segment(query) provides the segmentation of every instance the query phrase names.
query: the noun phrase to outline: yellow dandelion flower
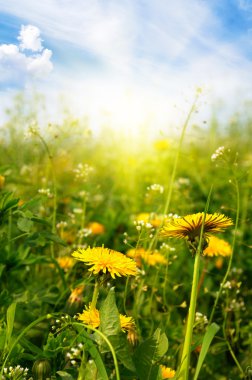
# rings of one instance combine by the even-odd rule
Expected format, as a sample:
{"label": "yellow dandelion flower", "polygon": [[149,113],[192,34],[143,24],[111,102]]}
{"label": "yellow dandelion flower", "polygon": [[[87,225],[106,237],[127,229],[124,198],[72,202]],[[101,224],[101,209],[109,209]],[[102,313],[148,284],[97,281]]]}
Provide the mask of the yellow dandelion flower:
{"label": "yellow dandelion flower", "polygon": [[85,324],[93,328],[98,328],[100,325],[100,318],[99,311],[95,308],[90,308],[90,306],[85,308],[87,309],[83,311],[83,313],[78,315],[78,320],[82,321]]}
{"label": "yellow dandelion flower", "polygon": [[158,215],[154,213],[140,213],[135,216],[135,220],[138,222],[141,221],[145,223],[149,223],[154,227],[156,228],[160,226],[163,222],[167,221],[167,217],[163,215]]}
{"label": "yellow dandelion flower", "polygon": [[92,267],[88,269],[95,274],[109,273],[113,279],[116,276],[122,277],[121,276],[137,275],[137,269],[135,261],[127,257],[123,254],[119,252],[107,248],[101,247],[96,247],[94,248],[80,249],[72,254],[76,259],[82,261],[87,265]]}
{"label": "yellow dandelion flower", "polygon": [[136,263],[137,267],[139,267],[139,269],[142,265],[142,261],[141,259],[145,252],[146,252],[144,248],[138,248],[136,249],[132,248],[127,251],[126,255],[132,258],[133,258]]}
{"label": "yellow dandelion flower", "polygon": [[65,257],[61,257],[57,258],[57,261],[59,265],[63,270],[67,271],[72,268],[75,263],[74,259],[72,257],[64,256]]}
{"label": "yellow dandelion flower", "polygon": [[163,365],[160,366],[161,368],[162,379],[167,379],[174,378],[175,374],[175,370],[170,369],[172,368],[166,367]]}
{"label": "yellow dandelion flower", "polygon": [[138,248],[136,249],[131,249],[127,251],[127,255],[135,260],[138,267],[142,267],[142,260],[144,260],[147,264],[151,266],[155,266],[157,264],[161,264],[165,265],[167,264],[167,260],[162,254],[157,251],[151,252],[152,251],[147,251],[143,248]]}
{"label": "yellow dandelion flower", "polygon": [[[78,319],[84,323],[85,324],[94,328],[98,328],[100,325],[100,311],[95,308],[91,308],[90,304],[82,313],[78,315]],[[119,316],[120,320],[120,325],[123,332],[133,332],[135,329],[135,323],[132,317],[128,317],[124,315],[120,314]]]}
{"label": "yellow dandelion flower", "polygon": [[207,248],[204,249],[203,254],[203,255],[212,257],[215,256],[220,256],[227,257],[231,255],[232,249],[229,243],[222,239],[218,238],[214,236],[210,236],[208,242],[208,244]]}
{"label": "yellow dandelion flower", "polygon": [[167,260],[163,255],[156,251],[152,253],[147,251],[141,256],[144,261],[151,266],[155,266],[157,264],[161,264],[165,265],[167,264]]}
{"label": "yellow dandelion flower", "polygon": [[99,235],[104,233],[105,232],[105,228],[103,224],[96,222],[90,222],[88,225],[88,229],[90,229],[93,235]]}
{"label": "yellow dandelion flower", "polygon": [[140,257],[147,251],[143,248],[132,248],[128,250],[126,254],[130,257],[136,259],[134,258]]}
{"label": "yellow dandelion flower", "polygon": [[128,317],[124,315],[120,314],[120,322],[121,328],[123,332],[129,332],[133,330],[135,330],[135,323],[132,317]]}
{"label": "yellow dandelion flower", "polygon": [[81,301],[82,295],[84,289],[84,285],[81,285],[73,289],[70,295],[68,300],[70,304]]}
{"label": "yellow dandelion flower", "polygon": [[140,214],[136,215],[135,220],[139,222],[140,221],[142,221],[146,223],[150,221],[150,213],[138,213]]}
{"label": "yellow dandelion flower", "polygon": [[[189,215],[182,217],[176,218],[164,225],[160,233],[161,236],[168,237],[174,237],[183,239],[187,239],[193,242],[196,238],[200,236],[201,229],[203,221],[204,212]],[[226,228],[233,225],[233,221],[228,217],[222,214],[215,213],[213,214],[205,214],[204,231],[205,237],[209,237],[209,233],[215,233],[222,232]]]}

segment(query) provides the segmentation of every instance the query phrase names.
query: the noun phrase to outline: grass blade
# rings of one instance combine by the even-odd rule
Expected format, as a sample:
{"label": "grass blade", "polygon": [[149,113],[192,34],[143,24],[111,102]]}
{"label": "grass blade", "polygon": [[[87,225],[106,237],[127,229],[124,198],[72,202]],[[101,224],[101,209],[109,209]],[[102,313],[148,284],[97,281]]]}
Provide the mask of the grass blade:
{"label": "grass blade", "polygon": [[220,328],[217,324],[213,323],[208,327],[208,328],[203,339],[202,347],[200,353],[197,364],[195,375],[193,380],[197,380],[198,378],[199,373],[206,356],[207,353],[211,343],[214,337]]}

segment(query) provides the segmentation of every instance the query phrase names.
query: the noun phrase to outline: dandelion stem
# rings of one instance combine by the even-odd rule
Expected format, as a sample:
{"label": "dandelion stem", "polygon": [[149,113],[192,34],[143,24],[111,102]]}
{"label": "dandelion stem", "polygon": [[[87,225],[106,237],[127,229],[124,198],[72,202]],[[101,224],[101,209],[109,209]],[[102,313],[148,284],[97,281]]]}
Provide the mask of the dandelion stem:
{"label": "dandelion stem", "polygon": [[194,264],[193,280],[192,284],[190,302],[187,324],[186,328],[186,332],[183,349],[181,361],[181,365],[178,376],[177,380],[188,380],[189,372],[190,361],[191,345],[192,340],[193,328],[195,317],[197,299],[198,291],[199,275],[200,267],[200,257],[203,249],[204,233],[204,227],[206,215],[209,207],[212,190],[212,186],[211,186],[205,208],[203,216],[200,234],[198,246],[196,246],[196,241],[193,245],[196,252]]}
{"label": "dandelion stem", "polygon": [[90,308],[90,310],[92,310],[96,308],[97,301],[98,299],[100,284],[98,280],[96,280],[93,294],[91,303]]}
{"label": "dandelion stem", "polygon": [[72,322],[72,326],[79,326],[83,327],[83,326],[92,331],[96,333],[102,337],[107,344],[111,352],[114,362],[116,376],[116,380],[120,380],[120,376],[118,363],[115,351],[112,345],[107,337],[99,330],[78,322],[74,322],[73,324]]}
{"label": "dandelion stem", "polygon": [[186,335],[185,337],[181,363],[182,363],[178,379],[187,380],[188,376],[190,360],[190,355],[192,335],[196,308],[197,292],[199,276],[200,261],[201,249],[200,244],[196,252],[194,264],[193,281],[191,290],[191,294],[189,310],[187,325],[186,330]]}

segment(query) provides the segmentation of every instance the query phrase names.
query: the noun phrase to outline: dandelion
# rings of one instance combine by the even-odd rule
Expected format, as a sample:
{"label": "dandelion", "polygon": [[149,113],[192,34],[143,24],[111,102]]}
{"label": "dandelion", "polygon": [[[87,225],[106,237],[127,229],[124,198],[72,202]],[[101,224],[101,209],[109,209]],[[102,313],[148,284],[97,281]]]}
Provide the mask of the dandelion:
{"label": "dandelion", "polygon": [[95,274],[105,274],[109,272],[112,278],[115,278],[115,276],[122,276],[137,275],[137,270],[136,263],[131,259],[127,257],[121,253],[107,248],[99,247],[91,248],[90,247],[86,249],[79,249],[78,251],[74,251],[72,255],[78,260],[83,261],[87,265],[92,267],[88,269]]}
{"label": "dandelion", "polygon": [[131,249],[127,251],[127,256],[131,257],[131,258],[135,259],[136,263],[138,267],[141,267],[142,261],[142,260],[146,262],[147,264],[151,266],[155,266],[157,264],[161,264],[165,265],[167,264],[167,260],[162,254],[157,251],[151,252],[152,251],[147,251],[143,248],[139,248],[137,249]]}
{"label": "dandelion", "polygon": [[74,303],[79,302],[81,301],[81,297],[84,289],[84,285],[81,285],[73,289],[70,295],[68,300],[70,304]]}
{"label": "dandelion", "polygon": [[163,365],[159,366],[161,367],[161,371],[162,379],[167,379],[174,378],[175,374],[175,370],[173,370],[170,368]]}
{"label": "dandelion", "polygon": [[90,222],[88,225],[88,229],[90,229],[92,234],[95,235],[100,235],[104,233],[105,232],[105,228],[103,224],[96,222]]}
{"label": "dandelion", "polygon": [[99,312],[96,308],[92,308],[89,306],[90,307],[86,307],[86,311],[85,309],[82,314],[79,314],[78,319],[84,323],[85,324],[93,328],[98,328],[100,324],[100,317]]}
{"label": "dandelion", "polygon": [[203,254],[203,255],[212,257],[215,256],[220,256],[227,257],[231,255],[232,250],[230,244],[224,240],[216,237],[214,236],[210,236],[208,241],[208,245],[207,248],[204,249]]}
{"label": "dandelion", "polygon": [[[204,217],[204,213],[202,212],[174,219],[168,223],[164,225],[160,233],[161,236],[168,237],[175,237],[183,239],[187,239],[192,242],[194,242],[196,238],[200,238],[201,229],[203,222]],[[209,233],[215,233],[222,232],[226,228],[233,225],[233,221],[228,217],[222,214],[215,213],[213,214],[205,214],[204,228],[203,231],[205,237],[209,237]]]}
{"label": "dandelion", "polygon": [[120,319],[120,325],[123,332],[129,332],[133,330],[134,332],[135,328],[135,323],[132,317],[129,317],[121,314],[119,315]]}
{"label": "dandelion", "polygon": [[[98,328],[100,325],[100,315],[99,311],[95,308],[91,307],[91,305],[88,306],[90,307],[86,307],[82,314],[79,314],[78,319],[87,325],[94,328]],[[125,315],[119,314],[120,325],[123,332],[131,332],[135,331],[135,323],[132,317],[129,317]]]}
{"label": "dandelion", "polygon": [[146,251],[148,252],[143,253],[141,257],[147,264],[151,266],[155,266],[157,264],[161,264],[166,265],[167,263],[167,259],[160,253],[156,251],[153,252],[153,253]]}
{"label": "dandelion", "polygon": [[65,256],[57,258],[57,261],[59,265],[63,270],[67,271],[72,268],[75,263],[73,258],[72,257]]}

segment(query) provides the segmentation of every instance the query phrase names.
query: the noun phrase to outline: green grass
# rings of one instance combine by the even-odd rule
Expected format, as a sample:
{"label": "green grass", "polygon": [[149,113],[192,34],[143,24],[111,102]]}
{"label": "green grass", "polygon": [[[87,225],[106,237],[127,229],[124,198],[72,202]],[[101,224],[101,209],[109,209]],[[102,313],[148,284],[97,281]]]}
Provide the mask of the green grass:
{"label": "green grass", "polygon": [[[199,276],[205,271],[196,301],[196,311],[202,313],[202,320],[195,322],[190,347],[190,360],[189,379],[237,380],[251,378],[252,365],[251,304],[251,221],[252,209],[251,188],[252,184],[251,171],[252,157],[250,143],[252,121],[237,119],[223,126],[214,119],[201,127],[192,126],[191,117],[181,129],[182,136],[169,135],[169,131],[153,140],[143,137],[139,140],[121,138],[120,134],[107,129],[98,137],[91,135],[87,124],[69,118],[61,125],[52,125],[42,128],[36,123],[36,113],[28,113],[17,104],[10,114],[10,121],[1,129],[0,162],[0,268],[1,281],[0,302],[0,335],[1,369],[6,379],[74,379],[129,379],[161,379],[161,364],[178,371],[183,365],[183,348],[193,275],[194,257],[183,240],[158,237],[159,227],[137,222],[139,214],[148,213],[151,219],[162,220],[164,211],[182,216],[204,211],[211,187],[212,191],[208,209],[209,213],[223,213],[234,220],[235,226],[219,236],[231,244],[233,251],[231,258],[199,257]],[[113,279],[105,277],[100,287],[96,306],[101,312],[101,324],[98,330],[81,324],[75,317],[92,301],[95,279],[84,264],[76,261],[68,268],[62,267],[61,257],[69,256],[78,247],[103,246],[125,254],[130,248],[155,249],[164,256],[168,263],[151,265],[142,259],[140,273],[135,277]],[[127,333],[120,331],[118,313],[134,317],[137,333],[127,341]],[[103,226],[103,233],[89,233],[92,221]],[[83,286],[83,291],[71,302],[70,295],[77,286]],[[224,153],[212,161],[211,157],[219,146],[224,146]],[[26,375],[16,368],[16,374],[10,374],[9,367],[29,368]],[[24,128],[32,125],[30,136],[24,138]],[[152,184],[159,184],[155,191]],[[41,377],[34,373],[39,369]]]}

